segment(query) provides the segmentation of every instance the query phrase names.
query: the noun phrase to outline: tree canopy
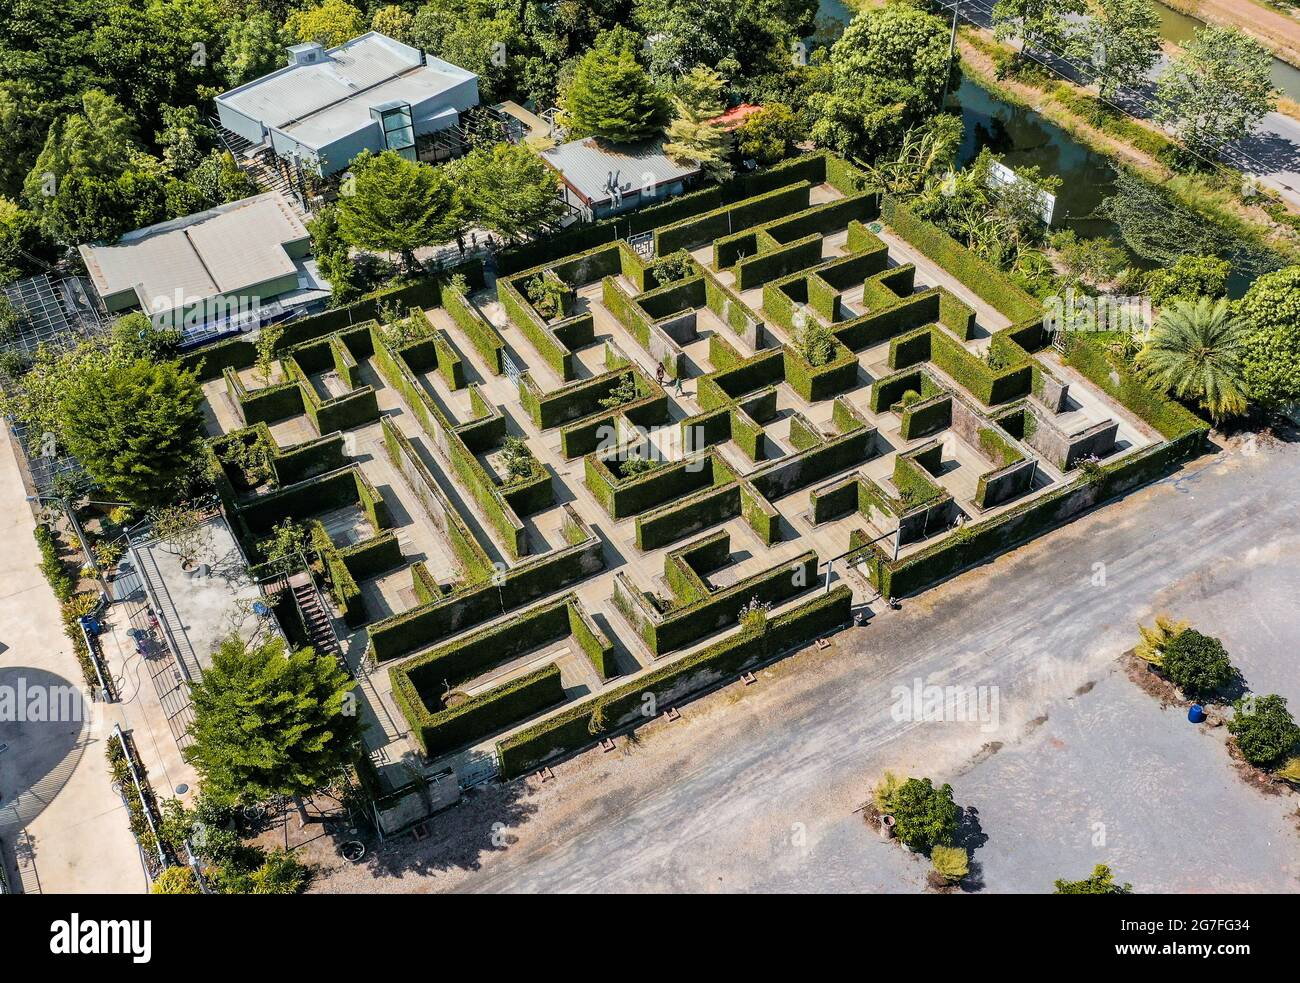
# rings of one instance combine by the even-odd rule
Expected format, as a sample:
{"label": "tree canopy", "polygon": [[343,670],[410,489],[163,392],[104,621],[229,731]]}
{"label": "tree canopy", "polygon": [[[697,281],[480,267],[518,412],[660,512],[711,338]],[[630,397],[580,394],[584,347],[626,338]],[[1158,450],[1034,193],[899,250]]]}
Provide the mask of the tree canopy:
{"label": "tree canopy", "polygon": [[1174,127],[1180,139],[1194,151],[1213,155],[1228,144],[1246,135],[1253,125],[1276,106],[1277,93],[1272,81],[1270,53],[1258,42],[1238,29],[1210,25],[1197,31],[1194,38],[1170,64],[1158,81],[1156,93],[1156,116],[1159,121]]}
{"label": "tree canopy", "polygon": [[405,159],[393,150],[377,154],[363,153],[354,161],[350,170],[352,183],[339,200],[337,212],[338,233],[351,246],[399,253],[408,269],[414,265],[414,251],[421,247],[441,244],[452,240],[464,227],[464,207],[457,189],[445,170]]}
{"label": "tree canopy", "polygon": [[170,502],[191,476],[199,459],[204,432],[202,392],[194,370],[183,370],[177,362],[156,362],[143,357],[132,361],[88,360],[75,366],[55,395],[60,440],[108,496],[147,508]]}
{"label": "tree canopy", "polygon": [[1240,302],[1238,309],[1246,327],[1241,359],[1245,386],[1251,399],[1265,406],[1276,407],[1300,400],[1300,266],[1290,266],[1257,278]]}
{"label": "tree canopy", "polygon": [[333,781],[355,757],[360,728],[349,694],[354,685],[332,656],[317,654],[310,647],[289,653],[283,640],[277,638],[252,648],[235,636],[220,644],[202,678],[190,688],[195,713],[191,729],[194,740],[184,753],[202,777],[205,794],[228,800],[262,801],[275,794],[298,797],[309,795]]}
{"label": "tree canopy", "polygon": [[945,88],[952,80],[949,59],[949,28],[940,18],[907,4],[893,3],[858,14],[830,50],[828,88],[811,96],[810,103],[817,116],[811,131],[815,140],[835,150],[870,158],[899,142],[908,127],[933,115],[940,107]]}
{"label": "tree canopy", "polygon": [[662,129],[668,114],[667,100],[654,86],[645,70],[638,62],[630,45],[612,35],[581,57],[561,101],[565,125],[571,139],[594,136],[618,143],[631,143],[654,136]]}
{"label": "tree canopy", "polygon": [[563,215],[565,206],[557,194],[558,176],[527,145],[498,143],[488,147],[477,147],[453,166],[454,175],[468,208],[468,223],[488,229],[508,239],[516,239],[555,221]]}

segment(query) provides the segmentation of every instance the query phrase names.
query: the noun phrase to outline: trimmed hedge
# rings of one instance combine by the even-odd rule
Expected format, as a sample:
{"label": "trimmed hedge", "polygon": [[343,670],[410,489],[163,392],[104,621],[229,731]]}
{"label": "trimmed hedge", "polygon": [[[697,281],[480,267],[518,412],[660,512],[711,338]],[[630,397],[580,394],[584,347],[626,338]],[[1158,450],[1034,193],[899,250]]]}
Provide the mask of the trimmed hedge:
{"label": "trimmed hedge", "polygon": [[[569,546],[529,560],[505,571],[497,584],[490,580],[460,588],[448,597],[433,597],[418,607],[376,622],[369,627],[370,655],[373,662],[387,661],[417,649],[427,646],[551,594],[604,569],[603,549],[600,539],[588,530],[579,528],[582,538],[568,534]],[[577,524],[576,515],[567,505],[569,523]]]}
{"label": "trimmed hedge", "polygon": [[887,193],[881,199],[881,215],[894,231],[957,278],[971,291],[1016,323],[1041,321],[1043,314],[1042,306],[1014,283],[1002,272],[959,243],[940,228],[915,216],[910,210]]}
{"label": "trimmed hedge", "polygon": [[613,645],[586,615],[576,597],[571,594],[523,612],[505,621],[433,649],[390,668],[389,673],[394,694],[401,694],[399,705],[414,730],[426,725],[430,706],[440,706],[444,688],[459,686],[528,652],[572,635],[604,679],[613,671]]}
{"label": "trimmed hedge", "polygon": [[[650,652],[657,657],[677,649],[692,645],[707,635],[738,622],[741,608],[753,598],[766,603],[777,604],[813,588],[818,582],[818,556],[812,550],[701,597],[689,599],[687,603],[660,615],[622,573],[616,574],[613,598],[615,606],[633,627]],[[666,557],[665,568],[666,574],[670,565]]]}
{"label": "trimmed hedge", "polygon": [[497,330],[478,310],[471,300],[448,286],[442,293],[442,305],[453,321],[466,335],[493,373],[499,375],[504,373],[505,344]]}
{"label": "trimmed hedge", "polygon": [[655,255],[662,257],[681,249],[691,249],[703,243],[806,209],[809,205],[811,186],[807,181],[801,181],[741,200],[714,210],[654,229]]}
{"label": "trimmed hedge", "polygon": [[791,649],[799,648],[848,622],[851,613],[852,591],[843,584],[769,621],[765,633],[737,633],[601,695],[577,703],[496,744],[502,775],[508,779],[528,772],[547,760],[593,745],[601,735],[614,731],[637,719],[645,704],[644,695],[653,694],[657,706],[668,707],[746,669],[770,660]]}
{"label": "trimmed hedge", "polygon": [[432,710],[406,677],[399,677],[393,669],[393,700],[406,719],[425,757],[431,758],[477,742],[565,700],[559,667],[551,663],[544,667],[478,694],[453,707]]}
{"label": "trimmed hedge", "polygon": [[935,326],[931,332],[931,361],[987,406],[995,406],[1028,395],[1031,390],[1033,378],[1032,364],[1028,362],[1000,369],[991,368],[985,361],[968,351],[944,329]]}

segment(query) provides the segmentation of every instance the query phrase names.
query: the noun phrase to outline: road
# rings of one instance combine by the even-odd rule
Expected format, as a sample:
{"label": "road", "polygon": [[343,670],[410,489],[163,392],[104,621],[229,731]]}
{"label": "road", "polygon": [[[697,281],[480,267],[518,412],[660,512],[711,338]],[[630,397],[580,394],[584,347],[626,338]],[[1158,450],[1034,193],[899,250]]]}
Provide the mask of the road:
{"label": "road", "polygon": [[[1221,156],[1226,162],[1251,175],[1292,203],[1300,207],[1300,121],[1279,112],[1269,112],[1246,137],[1226,147]],[[1116,103],[1135,116],[1151,118],[1155,94],[1154,80],[1163,72],[1168,63],[1167,55],[1150,72],[1152,83],[1139,90],[1124,90],[1116,99]],[[962,19],[990,31],[994,0],[959,0]],[[1053,68],[1079,84],[1083,83],[1068,64],[1040,49],[1034,49],[1035,57],[1048,59]],[[954,6],[952,0],[945,0],[939,5],[950,12]]]}
{"label": "road", "polygon": [[[980,885],[992,891],[1047,891],[1056,876],[1081,876],[1107,860],[1139,890],[1300,890],[1294,794],[1266,795],[1239,778],[1220,731],[1189,726],[1178,708],[1164,709],[1125,676],[1124,652],[1135,642],[1134,624],[1166,609],[1223,638],[1251,687],[1280,692],[1300,706],[1294,639],[1300,636],[1300,516],[1293,491],[1300,479],[1300,445],[1228,449],[915,599],[837,636],[828,651],[807,650],[762,673],[752,688],[737,683],[685,708],[681,722],[654,724],[615,754],[591,752],[555,767],[553,782],[530,779],[486,789],[436,820],[429,840],[382,848],[369,865],[326,871],[318,891],[917,891],[924,885],[924,862],[873,836],[854,811],[884,768],[951,781],[959,803],[979,809],[968,830]],[[996,724],[898,720],[895,689],[915,682],[997,688]]]}

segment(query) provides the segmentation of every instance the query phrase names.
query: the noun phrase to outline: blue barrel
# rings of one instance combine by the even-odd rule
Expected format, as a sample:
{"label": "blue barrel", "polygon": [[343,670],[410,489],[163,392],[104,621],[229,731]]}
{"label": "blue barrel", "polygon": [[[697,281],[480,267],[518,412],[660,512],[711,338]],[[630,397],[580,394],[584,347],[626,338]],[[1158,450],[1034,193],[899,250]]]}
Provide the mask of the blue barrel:
{"label": "blue barrel", "polygon": [[1198,724],[1204,722],[1206,718],[1206,712],[1200,703],[1193,703],[1189,709],[1188,714],[1188,720],[1194,724]]}

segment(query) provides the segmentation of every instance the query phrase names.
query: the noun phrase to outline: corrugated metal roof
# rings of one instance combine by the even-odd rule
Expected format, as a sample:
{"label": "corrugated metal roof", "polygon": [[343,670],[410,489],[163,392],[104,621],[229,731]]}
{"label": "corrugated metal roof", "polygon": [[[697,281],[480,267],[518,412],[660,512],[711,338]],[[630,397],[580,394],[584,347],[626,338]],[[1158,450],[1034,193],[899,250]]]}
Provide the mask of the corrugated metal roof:
{"label": "corrugated metal roof", "polygon": [[428,99],[477,76],[436,58],[427,63],[423,52],[374,31],[325,52],[322,60],[313,63],[290,65],[218,96],[217,101],[268,127],[283,130],[303,145],[319,149],[370,124],[369,106],[396,99],[413,103]]}
{"label": "corrugated metal roof", "polygon": [[294,271],[296,267],[284,249],[284,244],[305,239],[309,235],[301,220],[279,193],[269,192],[200,213],[131,232],[113,246],[81,245],[80,251],[97,291],[103,296],[134,289],[146,311],[165,312],[180,304],[191,304],[223,294],[237,294],[251,286]]}
{"label": "corrugated metal roof", "polygon": [[564,176],[565,181],[593,204],[600,204],[613,199],[615,187],[625,193],[682,179],[698,173],[698,166],[688,162],[679,163],[666,155],[662,148],[662,140],[650,140],[635,144],[608,144],[593,138],[569,142],[542,152],[541,157]]}

